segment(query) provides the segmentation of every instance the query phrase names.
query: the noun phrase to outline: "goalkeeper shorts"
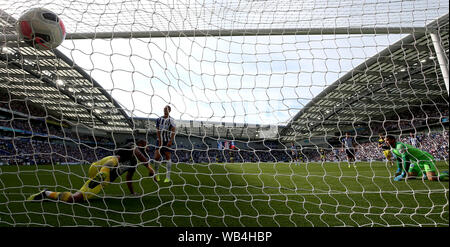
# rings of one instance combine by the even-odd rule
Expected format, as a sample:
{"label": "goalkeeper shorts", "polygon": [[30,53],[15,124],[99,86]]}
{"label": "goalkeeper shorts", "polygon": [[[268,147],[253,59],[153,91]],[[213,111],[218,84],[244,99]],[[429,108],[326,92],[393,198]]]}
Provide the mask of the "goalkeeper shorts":
{"label": "goalkeeper shorts", "polygon": [[118,164],[118,160],[116,156],[108,156],[104,158],[91,164],[88,173],[89,179],[82,187],[79,191],[82,193],[84,199],[87,200],[92,198],[100,192],[105,186],[109,184],[110,178],[110,172],[112,167],[116,167]]}
{"label": "goalkeeper shorts", "polygon": [[433,161],[432,161],[426,160],[428,161],[421,161],[414,163],[412,163],[410,164],[408,172],[411,173],[416,174],[416,176],[422,176],[425,172],[425,174],[429,172],[435,172],[436,174],[436,168]]}

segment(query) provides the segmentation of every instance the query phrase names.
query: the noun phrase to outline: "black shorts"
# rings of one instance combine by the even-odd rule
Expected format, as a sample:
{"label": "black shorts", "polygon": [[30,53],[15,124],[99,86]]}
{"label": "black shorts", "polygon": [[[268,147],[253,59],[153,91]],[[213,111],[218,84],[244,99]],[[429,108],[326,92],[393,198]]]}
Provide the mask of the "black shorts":
{"label": "black shorts", "polygon": [[291,157],[294,159],[298,159],[298,154],[296,153],[291,153]]}
{"label": "black shorts", "polygon": [[346,151],[347,157],[350,158],[354,159],[355,157],[355,152],[354,148],[347,148]]}
{"label": "black shorts", "polygon": [[167,153],[171,153],[172,151],[168,145],[167,146],[168,142],[163,142],[161,146],[157,146],[159,145],[157,141],[156,146],[158,150],[159,150],[160,154]]}

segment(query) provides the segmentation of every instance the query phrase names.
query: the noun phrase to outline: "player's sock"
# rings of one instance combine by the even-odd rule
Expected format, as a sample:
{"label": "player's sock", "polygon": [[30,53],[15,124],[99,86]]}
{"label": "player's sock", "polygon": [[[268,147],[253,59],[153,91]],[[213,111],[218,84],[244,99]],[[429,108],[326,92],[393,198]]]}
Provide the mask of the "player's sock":
{"label": "player's sock", "polygon": [[158,161],[151,161],[153,162],[154,172],[155,176],[154,174],[154,180],[157,182],[161,181],[160,180],[159,170],[160,162]]}
{"label": "player's sock", "polygon": [[152,160],[151,162],[154,168],[155,174],[158,174],[160,162],[158,161],[154,161]]}
{"label": "player's sock", "polygon": [[28,201],[41,200],[45,198],[46,198],[46,194],[44,193],[48,190],[44,190],[40,192],[32,195],[27,199]]}
{"label": "player's sock", "polygon": [[46,190],[45,195],[47,198],[57,200],[59,196],[60,192],[57,192],[47,191]]}
{"label": "player's sock", "polygon": [[45,191],[45,196],[50,199],[56,200],[60,200],[66,202],[72,197],[72,193],[70,192],[59,192]]}
{"label": "player's sock", "polygon": [[172,164],[171,160],[168,160],[166,164],[167,169],[165,182],[169,182],[171,180],[170,176],[171,174],[171,170]]}
{"label": "player's sock", "polygon": [[160,180],[159,175],[159,167],[161,162],[159,161],[154,161],[152,160],[153,165],[154,169],[154,176],[155,174],[154,178],[157,182],[158,181]]}

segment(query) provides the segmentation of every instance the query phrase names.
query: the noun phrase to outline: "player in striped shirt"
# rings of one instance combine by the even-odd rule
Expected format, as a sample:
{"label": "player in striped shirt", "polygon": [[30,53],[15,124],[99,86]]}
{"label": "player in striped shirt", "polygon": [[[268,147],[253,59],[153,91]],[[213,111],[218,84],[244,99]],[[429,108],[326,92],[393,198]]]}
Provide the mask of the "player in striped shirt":
{"label": "player in striped shirt", "polygon": [[342,151],[344,151],[344,147],[347,156],[348,166],[350,168],[352,163],[355,168],[356,168],[356,150],[354,142],[354,140],[350,135],[350,133],[346,133],[346,137],[341,140],[342,144]]}
{"label": "player in striped shirt", "polygon": [[290,147],[291,151],[292,159],[295,163],[296,165],[300,165],[299,156],[297,149],[297,148],[293,142],[291,144],[291,149]]}
{"label": "player in striped shirt", "polygon": [[166,162],[166,166],[167,170],[166,175],[164,182],[170,182],[171,180],[170,176],[172,163],[171,160],[171,147],[173,143],[175,135],[176,125],[174,119],[169,115],[171,111],[171,107],[168,105],[164,107],[164,116],[160,117],[156,120],[157,147],[155,151],[155,162],[154,166],[156,175],[154,177],[155,181],[160,181],[160,177],[158,173],[161,157],[164,156]]}

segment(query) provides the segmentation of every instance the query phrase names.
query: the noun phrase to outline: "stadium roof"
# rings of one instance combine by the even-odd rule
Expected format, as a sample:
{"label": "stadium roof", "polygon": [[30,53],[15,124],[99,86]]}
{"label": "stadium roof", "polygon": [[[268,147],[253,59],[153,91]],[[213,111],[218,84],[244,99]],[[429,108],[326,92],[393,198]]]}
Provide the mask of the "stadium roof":
{"label": "stadium roof", "polygon": [[[120,105],[93,79],[81,68],[66,56],[57,50],[40,51],[26,45],[18,44],[18,41],[9,40],[3,44],[0,40],[2,46],[0,56],[0,91],[6,91],[14,98],[26,99],[37,105],[44,106],[49,115],[58,116],[73,125],[84,125],[90,128],[102,129],[108,131],[131,131],[131,123]],[[0,30],[7,35],[15,35],[15,19],[0,9]]]}
{"label": "stadium roof", "polygon": [[[414,34],[409,35],[365,62],[335,82],[316,97],[297,114],[285,128],[279,126],[190,121],[177,121],[178,131],[189,135],[210,136],[221,138],[240,139],[277,138],[280,133],[281,141],[288,141],[308,138],[312,136],[325,136],[343,126],[351,127],[358,122],[366,122],[370,119],[382,119],[387,112],[409,105],[419,105],[427,101],[444,101],[448,98],[437,61],[429,58],[434,56],[434,49],[428,33],[422,30],[436,30],[439,24],[439,32],[448,58],[448,14],[424,29],[419,28],[396,30],[399,32],[414,31]],[[87,127],[109,131],[131,131],[135,129],[154,132],[154,122],[149,119],[129,117],[121,106],[87,73],[66,56],[57,50],[51,51],[37,51],[30,47],[20,45],[12,40],[7,41],[0,54],[0,91],[7,91],[14,97],[25,98],[38,105],[43,105],[50,115],[58,116],[74,125],[83,125]],[[15,19],[0,9],[0,26],[3,35],[15,35]],[[278,127],[283,129],[279,132]]]}
{"label": "stadium roof", "polygon": [[[129,117],[123,107],[118,104],[95,80],[73,61],[56,49],[52,51],[44,51],[36,50],[23,43],[19,45],[17,41],[9,39],[8,42],[3,42],[0,57],[0,91],[5,91],[10,94],[12,98],[26,99],[37,105],[45,107],[49,114],[64,120],[72,125],[83,125],[88,128],[93,128],[107,131],[122,132],[129,132],[136,130],[141,133],[156,133],[155,119],[145,118]],[[273,138],[277,136],[278,126],[265,125],[210,122],[176,120],[179,134],[206,136],[228,139],[246,139]],[[15,19],[0,9],[0,28],[4,35],[15,35]]]}
{"label": "stadium roof", "polygon": [[302,140],[314,137],[323,137],[334,136],[336,131],[352,129],[359,123],[367,123],[373,120],[383,121],[387,115],[407,106],[420,106],[427,103],[442,102],[448,105],[448,92],[446,88],[430,35],[433,31],[440,36],[446,57],[449,57],[449,16],[447,14],[426,27],[427,32],[416,32],[405,37],[366,61],[339,79],[314,98],[303,108],[297,113],[280,133],[280,139],[285,142]]}
{"label": "stadium roof", "polygon": [[[175,120],[178,135],[182,135],[202,137],[212,137],[218,139],[226,139],[231,140],[235,139],[242,140],[269,139],[278,139],[279,128],[283,126],[237,123],[204,121],[182,120]],[[152,133],[156,132],[156,119],[148,118],[133,118],[133,122],[136,130],[140,133]]]}

